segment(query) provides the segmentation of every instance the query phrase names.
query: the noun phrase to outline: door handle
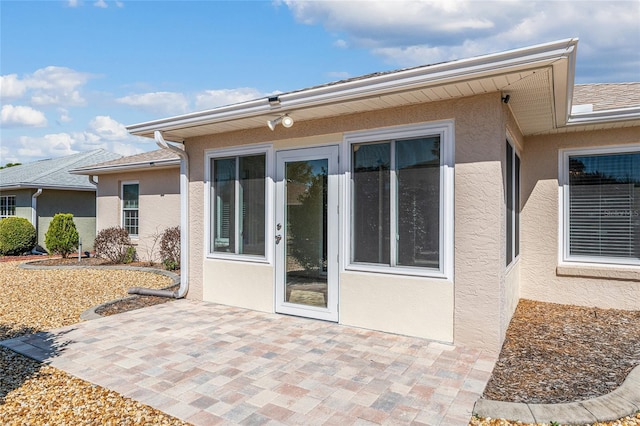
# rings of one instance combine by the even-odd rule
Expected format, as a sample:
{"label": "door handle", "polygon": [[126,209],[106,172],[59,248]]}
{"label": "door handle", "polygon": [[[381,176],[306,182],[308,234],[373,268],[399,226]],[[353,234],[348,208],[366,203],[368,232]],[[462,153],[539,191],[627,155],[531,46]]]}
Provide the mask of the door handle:
{"label": "door handle", "polygon": [[276,244],[279,244],[282,238],[283,237],[279,234],[275,236],[275,240]]}

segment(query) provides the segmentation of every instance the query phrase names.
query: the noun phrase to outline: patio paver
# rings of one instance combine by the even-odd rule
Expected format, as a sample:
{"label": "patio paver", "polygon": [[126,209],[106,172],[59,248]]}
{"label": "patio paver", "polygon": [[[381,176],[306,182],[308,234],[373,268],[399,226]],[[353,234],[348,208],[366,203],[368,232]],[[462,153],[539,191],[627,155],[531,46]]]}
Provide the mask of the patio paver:
{"label": "patio paver", "polygon": [[141,402],[196,425],[225,424],[392,424],[467,425],[475,402],[480,396],[491,374],[495,358],[478,350],[421,339],[361,329],[320,321],[259,312],[193,300],[181,300],[0,342],[3,346]]}

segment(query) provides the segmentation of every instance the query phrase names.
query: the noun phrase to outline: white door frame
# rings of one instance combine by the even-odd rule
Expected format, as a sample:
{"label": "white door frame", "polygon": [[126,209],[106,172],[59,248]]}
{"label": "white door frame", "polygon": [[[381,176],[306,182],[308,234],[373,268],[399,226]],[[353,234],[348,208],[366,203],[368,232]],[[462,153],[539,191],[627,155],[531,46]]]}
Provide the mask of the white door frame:
{"label": "white door frame", "polygon": [[[275,280],[276,286],[275,311],[280,313],[338,322],[339,318],[339,257],[339,230],[340,226],[339,215],[339,165],[338,161],[339,151],[339,145],[326,146],[276,151],[276,210],[274,227],[275,267]],[[286,200],[284,176],[286,163],[296,161],[328,159],[327,231],[327,308],[285,302],[286,270],[286,231],[285,204]]]}

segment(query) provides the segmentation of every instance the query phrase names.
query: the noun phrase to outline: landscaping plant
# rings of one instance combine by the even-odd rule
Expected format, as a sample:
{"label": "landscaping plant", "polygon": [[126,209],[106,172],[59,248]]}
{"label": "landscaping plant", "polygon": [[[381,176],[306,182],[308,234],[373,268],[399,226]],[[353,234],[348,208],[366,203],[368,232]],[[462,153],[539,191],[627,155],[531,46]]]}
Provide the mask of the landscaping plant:
{"label": "landscaping plant", "polygon": [[164,267],[168,270],[175,270],[180,268],[180,257],[181,253],[180,234],[180,230],[178,226],[166,229],[162,235],[160,242],[160,256]]}
{"label": "landscaping plant", "polygon": [[29,252],[35,247],[37,241],[37,237],[35,228],[27,219],[18,217],[9,217],[0,220],[0,255],[20,255],[24,253]]}
{"label": "landscaping plant", "polygon": [[73,219],[73,215],[69,213],[59,213],[54,215],[54,216],[45,235],[45,245],[50,252],[58,254],[65,258],[72,253],[78,248],[79,240],[79,236]]}
{"label": "landscaping plant", "polygon": [[94,248],[96,257],[106,258],[114,263],[124,263],[128,260],[129,263],[135,260],[135,249],[132,244],[128,233],[123,227],[112,227],[101,230],[97,235],[94,242]]}

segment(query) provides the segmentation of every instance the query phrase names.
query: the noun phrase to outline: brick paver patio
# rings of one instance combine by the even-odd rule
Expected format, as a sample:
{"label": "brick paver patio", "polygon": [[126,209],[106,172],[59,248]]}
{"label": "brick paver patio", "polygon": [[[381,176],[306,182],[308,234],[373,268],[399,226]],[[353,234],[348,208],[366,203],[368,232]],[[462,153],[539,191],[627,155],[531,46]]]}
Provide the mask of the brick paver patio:
{"label": "brick paver patio", "polygon": [[180,300],[2,342],[3,346],[52,365],[80,378],[113,390],[196,425],[233,424],[393,424],[468,425],[474,402],[481,396],[496,359],[475,349],[452,346],[427,340],[372,331],[319,321],[258,312],[203,302]]}

